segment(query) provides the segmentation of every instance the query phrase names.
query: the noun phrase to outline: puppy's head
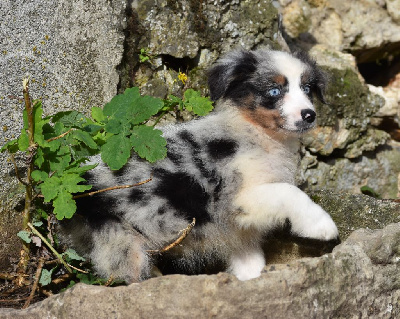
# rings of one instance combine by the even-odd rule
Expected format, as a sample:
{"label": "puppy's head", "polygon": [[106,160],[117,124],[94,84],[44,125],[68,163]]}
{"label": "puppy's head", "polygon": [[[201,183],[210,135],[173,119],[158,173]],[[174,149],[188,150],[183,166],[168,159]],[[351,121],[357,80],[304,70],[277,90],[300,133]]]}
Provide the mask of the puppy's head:
{"label": "puppy's head", "polygon": [[323,92],[325,88],[326,76],[322,71],[317,68],[316,63],[304,53],[289,54],[285,52],[265,50],[249,51],[242,51],[233,52],[220,60],[209,70],[209,87],[212,100],[222,99],[230,102],[237,106],[246,119],[268,131],[287,133],[302,133],[314,127],[316,122],[316,115],[313,103],[313,98],[317,98],[324,102]]}

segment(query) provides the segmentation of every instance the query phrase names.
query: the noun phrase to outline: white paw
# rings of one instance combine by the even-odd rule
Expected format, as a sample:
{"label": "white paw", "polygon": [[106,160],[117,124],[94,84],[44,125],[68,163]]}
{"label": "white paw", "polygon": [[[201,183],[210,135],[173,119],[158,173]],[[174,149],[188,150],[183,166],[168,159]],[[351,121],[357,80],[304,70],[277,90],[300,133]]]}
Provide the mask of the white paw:
{"label": "white paw", "polygon": [[326,241],[331,240],[338,238],[339,234],[338,230],[334,222],[328,213],[325,212],[319,205],[313,204],[307,212],[303,215],[298,216],[298,220],[294,224],[292,220],[292,231],[298,235],[303,237],[322,240]]}
{"label": "white paw", "polygon": [[252,252],[254,253],[249,253],[233,256],[231,259],[231,264],[229,268],[229,272],[236,276],[239,280],[244,281],[259,277],[265,265],[265,260],[262,252]]}

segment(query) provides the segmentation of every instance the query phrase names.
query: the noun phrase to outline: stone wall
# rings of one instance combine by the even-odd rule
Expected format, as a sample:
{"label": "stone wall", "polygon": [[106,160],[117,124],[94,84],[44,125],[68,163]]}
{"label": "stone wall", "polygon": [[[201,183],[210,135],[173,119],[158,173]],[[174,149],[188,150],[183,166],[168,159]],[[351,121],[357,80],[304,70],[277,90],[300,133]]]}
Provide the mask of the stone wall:
{"label": "stone wall", "polygon": [[283,23],[286,39],[291,47],[309,50],[319,63],[327,68],[332,77],[332,82],[328,90],[328,106],[321,106],[322,116],[320,120],[320,127],[305,138],[305,149],[299,181],[306,189],[330,189],[359,193],[362,186],[370,186],[385,198],[395,198],[398,192],[397,187],[400,165],[400,132],[399,127],[400,103],[400,27],[398,13],[398,1],[382,0],[368,1],[309,0],[279,0],[279,8],[283,15]]}
{"label": "stone wall", "polygon": [[381,319],[400,318],[400,279],[398,275],[400,238],[400,224],[390,224],[382,230],[373,231],[362,229],[355,232],[342,244],[336,247],[332,253],[318,258],[304,258],[285,264],[268,265],[259,278],[243,282],[239,281],[232,275],[224,273],[210,276],[187,276],[177,275],[160,277],[126,287],[107,288],[80,284],[58,295],[51,297],[24,310],[0,309],[0,317],[6,319],[21,318],[99,318],[274,318],[333,318],[337,319],[354,318],[366,319],[371,318]]}

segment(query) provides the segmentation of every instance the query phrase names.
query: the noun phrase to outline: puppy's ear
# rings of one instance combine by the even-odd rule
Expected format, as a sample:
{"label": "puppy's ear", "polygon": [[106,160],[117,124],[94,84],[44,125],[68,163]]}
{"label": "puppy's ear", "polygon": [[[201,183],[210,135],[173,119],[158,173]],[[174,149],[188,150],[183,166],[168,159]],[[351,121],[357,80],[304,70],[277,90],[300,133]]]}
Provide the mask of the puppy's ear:
{"label": "puppy's ear", "polygon": [[210,94],[210,96],[211,100],[215,101],[221,98],[224,94],[226,87],[226,82],[228,81],[227,70],[227,65],[221,64],[223,63],[219,63],[215,65],[208,71],[208,83]]}
{"label": "puppy's ear", "polygon": [[329,81],[329,77],[328,74],[321,70],[322,69],[317,68],[316,75],[316,83],[315,87],[316,87],[315,93],[317,98],[324,104],[327,104],[327,102],[324,95],[325,93],[326,87]]}
{"label": "puppy's ear", "polygon": [[208,72],[208,82],[210,93],[210,98],[214,101],[226,96],[231,91],[235,89],[240,85],[243,85],[246,80],[249,79],[256,70],[258,62],[253,52],[249,51],[235,51],[237,52],[232,52],[217,62]]}
{"label": "puppy's ear", "polygon": [[327,73],[326,73],[317,66],[316,61],[309,56],[306,52],[302,51],[296,51],[293,55],[311,68],[311,74],[312,84],[315,96],[319,99],[322,103],[327,104],[324,95],[325,91],[329,78]]}

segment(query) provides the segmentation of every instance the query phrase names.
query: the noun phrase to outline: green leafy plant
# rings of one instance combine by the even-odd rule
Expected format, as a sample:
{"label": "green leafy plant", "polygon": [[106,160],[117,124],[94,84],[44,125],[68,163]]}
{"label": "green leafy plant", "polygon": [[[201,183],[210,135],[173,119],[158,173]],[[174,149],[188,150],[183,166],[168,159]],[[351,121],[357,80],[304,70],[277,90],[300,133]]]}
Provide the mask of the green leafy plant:
{"label": "green leafy plant", "polygon": [[[21,286],[29,258],[30,246],[33,242],[40,247],[42,243],[49,248],[71,274],[81,271],[67,262],[80,263],[85,260],[75,252],[69,249],[60,255],[53,247],[50,220],[54,216],[59,220],[73,217],[76,211],[75,199],[87,195],[92,186],[85,183],[84,174],[97,166],[94,164],[86,164],[90,156],[99,154],[104,162],[113,170],[118,170],[126,164],[133,150],[140,157],[152,163],[165,157],[167,152],[166,143],[161,131],[148,124],[149,120],[157,115],[156,124],[167,112],[187,110],[197,115],[204,115],[212,110],[212,102],[207,98],[203,97],[196,91],[190,89],[185,92],[183,100],[171,94],[166,100],[147,96],[141,96],[138,87],[129,88],[122,94],[116,96],[102,108],[94,107],[90,110],[91,118],[76,111],[59,112],[49,116],[44,116],[41,101],[37,100],[32,102],[29,93],[28,81],[24,80],[24,93],[25,109],[23,113],[23,127],[19,136],[5,144],[0,151],[9,153],[14,164],[17,178],[26,187],[25,204],[23,215],[23,228],[18,234],[24,244],[18,269],[17,284]],[[17,152],[25,153],[28,168],[25,179],[20,176],[14,157]],[[48,269],[43,269],[37,279],[42,286],[49,285],[58,266]],[[41,198],[43,199],[43,204],[52,207],[50,215],[33,203]],[[133,185],[117,185],[111,189],[131,187],[150,181],[149,180]],[[101,283],[92,277],[79,275],[86,280]]]}
{"label": "green leafy plant", "polygon": [[154,56],[149,53],[149,49],[145,48],[141,48],[140,50],[139,57],[139,61],[142,63],[148,62],[151,63],[154,58]]}

